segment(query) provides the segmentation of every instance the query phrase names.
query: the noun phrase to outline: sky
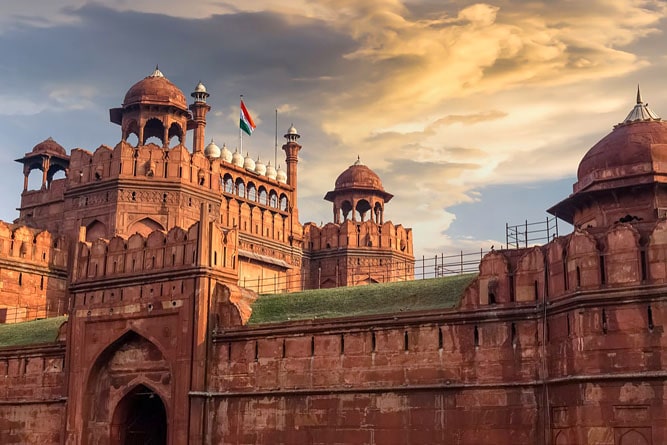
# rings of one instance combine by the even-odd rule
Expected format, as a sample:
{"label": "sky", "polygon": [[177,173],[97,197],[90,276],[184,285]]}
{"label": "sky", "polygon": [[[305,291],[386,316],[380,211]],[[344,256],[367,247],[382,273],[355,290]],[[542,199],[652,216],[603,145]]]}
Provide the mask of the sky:
{"label": "sky", "polygon": [[[155,65],[188,96],[200,80],[211,94],[206,136],[233,149],[238,145],[239,97],[242,93],[258,129],[243,141],[244,149],[265,162],[274,158],[276,108],[278,112],[279,145],[292,122],[300,132],[299,209],[301,222],[325,223],[333,219],[331,204],[322,199],[339,174],[359,158],[382,178],[385,190],[395,195],[385,208],[385,218],[413,229],[415,256],[485,249],[505,243],[505,225],[546,219],[546,209],[571,194],[578,163],[589,148],[621,122],[633,106],[638,83],[644,99],[659,116],[667,113],[667,91],[662,80],[667,72],[667,3],[663,0],[575,0],[470,2],[449,0],[338,0],[242,1],[121,0],[92,2],[83,0],[28,0],[0,3],[0,166],[0,220],[15,220],[23,183],[21,166],[13,162],[49,136],[69,150],[78,147],[93,151],[102,144],[113,146],[120,141],[120,127],[109,122],[108,109],[120,106],[127,89],[153,71]],[[284,153],[278,153],[278,163],[284,164]]]}

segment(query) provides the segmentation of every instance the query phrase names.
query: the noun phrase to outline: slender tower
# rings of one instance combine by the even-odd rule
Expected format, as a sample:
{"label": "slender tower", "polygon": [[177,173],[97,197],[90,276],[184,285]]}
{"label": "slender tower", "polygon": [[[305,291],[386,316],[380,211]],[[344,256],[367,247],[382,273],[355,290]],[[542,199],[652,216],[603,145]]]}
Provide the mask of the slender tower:
{"label": "slender tower", "polygon": [[284,136],[287,142],[282,147],[286,154],[287,174],[287,183],[294,188],[293,202],[296,202],[297,196],[296,197],[297,181],[297,173],[298,153],[302,147],[297,141],[300,137],[295,127],[292,124]]}
{"label": "slender tower", "polygon": [[193,130],[193,152],[203,152],[204,148],[205,138],[206,114],[210,111],[211,107],[205,102],[209,96],[205,87],[200,80],[191,96],[194,98],[194,103],[188,106],[192,113],[192,120],[190,125]]}
{"label": "slender tower", "polygon": [[287,175],[287,184],[291,186],[290,213],[290,242],[294,245],[300,246],[302,241],[302,230],[299,222],[298,213],[298,201],[297,192],[298,188],[297,179],[297,174],[298,154],[302,147],[297,141],[300,137],[295,127],[292,124],[284,136],[287,142],[281,147],[286,152]]}

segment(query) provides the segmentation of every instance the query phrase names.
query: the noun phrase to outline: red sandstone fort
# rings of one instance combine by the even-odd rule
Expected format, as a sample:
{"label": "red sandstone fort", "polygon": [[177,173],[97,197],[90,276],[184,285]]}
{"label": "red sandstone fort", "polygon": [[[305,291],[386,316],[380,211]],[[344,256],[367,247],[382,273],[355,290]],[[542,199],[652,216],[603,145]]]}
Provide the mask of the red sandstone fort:
{"label": "red sandstone fort", "polygon": [[[324,198],[333,204],[333,221],[322,226],[299,223],[297,206],[299,134],[292,125],[285,134],[285,170],[205,141],[208,92],[200,82],[189,106],[184,93],[157,70],[128,89],[120,108],[110,109],[110,120],[121,127],[121,141],[114,147],[66,150],[50,137],[20,158],[25,178],[18,219],[0,226],[0,444],[10,444],[526,444],[658,445],[667,443],[667,371],[662,363],[664,327],[667,317],[667,126],[639,97],[627,117],[589,151],[581,161],[572,193],[548,211],[574,226],[574,231],[540,246],[490,251],[481,261],[478,273],[416,282],[411,230],[385,219],[385,205],[392,198],[376,174],[358,160],[340,175]],[[29,190],[29,175],[41,172],[41,188]],[[192,148],[184,146],[187,132],[192,130]]]}

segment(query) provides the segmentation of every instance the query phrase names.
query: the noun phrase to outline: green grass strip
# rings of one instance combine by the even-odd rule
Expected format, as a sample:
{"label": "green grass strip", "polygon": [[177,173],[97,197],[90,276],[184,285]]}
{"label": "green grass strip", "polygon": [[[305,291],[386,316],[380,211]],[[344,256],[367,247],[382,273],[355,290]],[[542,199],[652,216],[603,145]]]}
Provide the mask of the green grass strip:
{"label": "green grass strip", "polygon": [[252,314],[248,324],[258,324],[299,320],[385,314],[436,309],[454,308],[460,301],[464,290],[475,278],[477,274],[465,274],[450,277],[349,287],[303,291],[294,293],[261,295],[252,307]]}
{"label": "green grass strip", "polygon": [[0,324],[0,347],[17,346],[53,342],[56,340],[59,328],[63,322],[68,318],[64,316],[12,324]]}

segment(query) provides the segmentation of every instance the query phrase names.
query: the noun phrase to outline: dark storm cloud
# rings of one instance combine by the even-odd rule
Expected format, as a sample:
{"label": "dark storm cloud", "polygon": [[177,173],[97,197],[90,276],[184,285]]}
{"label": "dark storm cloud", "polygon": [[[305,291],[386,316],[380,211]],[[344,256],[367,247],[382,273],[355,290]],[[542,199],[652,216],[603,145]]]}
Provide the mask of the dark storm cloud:
{"label": "dark storm cloud", "polygon": [[3,63],[3,71],[13,74],[2,78],[18,87],[32,84],[33,79],[43,83],[46,75],[54,81],[103,79],[112,83],[109,90],[114,91],[127,85],[129,75],[133,72],[138,76],[148,74],[153,65],[160,62],[169,78],[177,84],[193,82],[193,75],[233,84],[251,83],[261,90],[275,90],[276,84],[285,86],[292,77],[316,78],[335,75],[346,68],[338,56],[350,50],[352,43],[348,38],[327,28],[326,23],[320,20],[302,18],[290,20],[269,12],[219,15],[204,19],[182,19],[162,15],[132,12],[118,12],[94,4],[71,12],[79,18],[78,23],[51,28],[32,28],[25,26],[13,32],[0,36],[0,45],[7,49]]}

